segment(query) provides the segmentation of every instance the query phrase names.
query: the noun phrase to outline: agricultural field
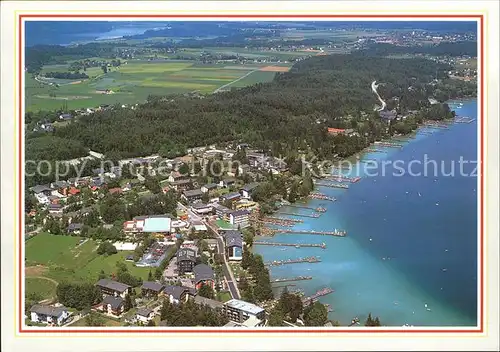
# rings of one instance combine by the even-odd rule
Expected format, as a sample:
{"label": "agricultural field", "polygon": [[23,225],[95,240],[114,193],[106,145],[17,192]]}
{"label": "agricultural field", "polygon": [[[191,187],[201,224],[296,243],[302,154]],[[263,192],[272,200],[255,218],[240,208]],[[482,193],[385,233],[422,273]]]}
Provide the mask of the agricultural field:
{"label": "agricultural field", "polygon": [[[132,262],[126,262],[125,258],[134,252],[128,251],[121,251],[116,254],[108,256],[99,256],[96,252],[98,245],[94,240],[89,239],[81,244],[79,243],[82,238],[69,236],[58,236],[42,233],[26,241],[25,251],[26,259],[26,285],[27,292],[38,292],[45,297],[52,293],[51,283],[54,291],[57,283],[64,281],[85,281],[96,282],[101,269],[108,275],[115,272],[117,261],[124,262],[132,275],[147,279],[150,268],[135,267]],[[43,281],[32,281],[35,279],[44,280],[42,284],[36,284]]]}
{"label": "agricultural field", "polygon": [[[266,82],[274,79],[274,72],[262,72],[256,71],[269,64],[248,64],[244,65],[230,64],[205,64],[179,60],[159,61],[133,60],[119,67],[112,68],[105,74],[98,68],[90,68],[85,72],[89,75],[89,79],[72,81],[68,80],[41,79],[26,75],[26,109],[30,111],[58,109],[65,105],[70,109],[92,108],[104,104],[132,104],[144,102],[149,95],[166,95],[176,93],[198,92],[203,94],[212,93],[223,86],[240,87],[261,82]],[[52,65],[43,68],[43,72],[65,71],[66,65]],[[282,63],[281,66],[291,66]]]}

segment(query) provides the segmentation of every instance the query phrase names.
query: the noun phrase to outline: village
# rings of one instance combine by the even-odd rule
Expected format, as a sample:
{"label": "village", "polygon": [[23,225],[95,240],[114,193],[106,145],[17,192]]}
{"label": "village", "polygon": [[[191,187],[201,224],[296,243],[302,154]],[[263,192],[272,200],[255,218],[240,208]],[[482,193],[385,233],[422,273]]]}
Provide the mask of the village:
{"label": "village", "polygon": [[[28,318],[31,324],[70,325],[91,312],[118,319],[129,325],[145,325],[160,324],[159,318],[162,301],[178,304],[189,300],[198,305],[217,311],[229,320],[228,326],[256,327],[266,325],[266,307],[273,307],[273,300],[262,302],[262,307],[243,300],[239,287],[240,275],[244,272],[241,263],[250,250],[255,235],[273,234],[268,222],[260,220],[263,216],[259,202],[254,200],[253,195],[263,180],[288,173],[288,166],[283,160],[267,156],[240,143],[233,149],[197,148],[189,150],[188,155],[170,160],[163,159],[157,156],[122,160],[117,165],[93,169],[93,176],[70,178],[32,187],[28,190],[36,201],[27,216],[26,235],[27,241],[38,236],[42,232],[64,236],[95,237],[95,227],[118,233],[113,241],[98,238],[99,250],[105,255],[123,251],[134,251],[124,259],[135,267],[152,269],[156,275],[150,274],[147,281],[128,283],[119,281],[119,274],[101,278],[93,283],[102,297],[88,309],[77,312],[67,308],[59,302],[48,304],[35,304],[29,308]],[[174,214],[152,213],[136,216],[119,224],[103,213],[103,204],[112,199],[116,201],[150,200],[160,196],[170,196],[175,206]],[[200,184],[200,176],[188,165],[221,161],[220,177],[207,177],[211,182]],[[104,156],[93,152],[89,157],[95,161]],[[95,214],[99,214],[99,220],[89,223]],[[125,170],[135,169],[135,174]]]}

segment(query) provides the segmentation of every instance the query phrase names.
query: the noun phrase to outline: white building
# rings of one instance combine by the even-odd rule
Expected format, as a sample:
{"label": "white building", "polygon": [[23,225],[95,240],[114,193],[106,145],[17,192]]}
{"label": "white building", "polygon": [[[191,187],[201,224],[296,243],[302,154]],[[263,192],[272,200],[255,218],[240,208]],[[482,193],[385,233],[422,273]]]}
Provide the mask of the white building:
{"label": "white building", "polygon": [[65,307],[56,307],[45,305],[41,305],[35,304],[37,305],[32,306],[30,310],[31,316],[31,322],[50,324],[61,325],[69,317],[69,313]]}

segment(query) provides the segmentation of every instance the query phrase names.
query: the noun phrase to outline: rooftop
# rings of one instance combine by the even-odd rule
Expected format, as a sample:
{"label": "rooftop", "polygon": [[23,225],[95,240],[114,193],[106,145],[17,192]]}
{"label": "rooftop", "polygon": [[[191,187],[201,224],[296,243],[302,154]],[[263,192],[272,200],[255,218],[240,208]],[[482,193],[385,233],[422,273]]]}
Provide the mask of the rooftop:
{"label": "rooftop", "polygon": [[195,275],[195,279],[196,283],[197,283],[204,280],[213,280],[214,278],[214,273],[211,267],[205,264],[197,264],[193,269],[193,271]]}
{"label": "rooftop", "polygon": [[106,304],[111,305],[112,309],[118,309],[123,303],[124,305],[124,299],[118,296],[118,297],[111,296],[107,296],[103,299],[103,303]]}
{"label": "rooftop", "polygon": [[226,245],[229,247],[233,246],[242,247],[242,234],[238,231],[227,231],[224,235],[226,241]]}
{"label": "rooftop", "polygon": [[105,279],[100,279],[96,284],[96,286],[103,287],[114,291],[121,292],[119,293],[124,292],[128,289],[132,287],[130,286],[113,280]]}
{"label": "rooftop", "polygon": [[177,262],[187,260],[196,261],[196,252],[194,249],[190,248],[182,248],[178,250],[177,255]]}
{"label": "rooftop", "polygon": [[254,183],[251,183],[244,185],[241,189],[248,192],[251,191],[257,187],[258,187],[259,183],[256,182],[252,182]]}
{"label": "rooftop", "polygon": [[33,312],[38,314],[43,315],[54,317],[59,317],[63,312],[68,310],[63,306],[64,307],[54,307],[52,306],[35,304],[31,307],[30,312]]}
{"label": "rooftop", "polygon": [[240,209],[240,210],[233,211],[229,214],[232,215],[233,217],[240,216],[249,215],[250,213],[250,211],[244,209]]}
{"label": "rooftop", "polygon": [[147,317],[154,311],[151,309],[147,308],[143,307],[145,308],[139,308],[137,311],[137,315],[144,316],[142,317]]}
{"label": "rooftop", "polygon": [[203,191],[202,193],[201,189],[197,189],[193,190],[188,190],[183,192],[183,195],[186,197],[201,196],[203,195]]}
{"label": "rooftop", "polygon": [[223,304],[229,307],[237,309],[253,315],[259,314],[260,313],[264,311],[264,309],[263,308],[251,303],[245,301],[234,299],[232,299]]}
{"label": "rooftop", "polygon": [[151,281],[145,281],[142,286],[141,289],[145,289],[153,291],[160,292],[164,286],[160,283],[155,282]]}

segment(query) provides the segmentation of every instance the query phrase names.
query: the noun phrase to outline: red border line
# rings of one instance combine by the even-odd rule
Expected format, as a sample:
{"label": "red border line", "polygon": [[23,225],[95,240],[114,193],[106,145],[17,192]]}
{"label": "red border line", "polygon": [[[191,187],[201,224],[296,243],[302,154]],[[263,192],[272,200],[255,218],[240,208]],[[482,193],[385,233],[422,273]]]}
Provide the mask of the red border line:
{"label": "red border line", "polygon": [[484,187],[484,62],[484,15],[475,14],[471,15],[460,14],[454,15],[450,14],[436,15],[431,14],[371,15],[366,14],[356,15],[339,14],[335,15],[316,14],[306,15],[277,14],[251,15],[238,14],[218,15],[197,14],[187,15],[175,14],[169,15],[133,14],[51,14],[21,14],[18,18],[19,35],[18,40],[18,128],[19,163],[18,168],[18,212],[18,237],[19,242],[18,255],[18,267],[20,279],[23,261],[22,251],[23,235],[22,220],[23,216],[22,209],[22,193],[23,188],[22,169],[23,152],[22,147],[23,132],[21,128],[23,120],[22,109],[23,104],[22,77],[24,70],[22,66],[22,42],[23,30],[22,26],[24,18],[65,18],[69,19],[80,18],[157,18],[207,19],[216,18],[220,19],[235,18],[264,18],[281,19],[292,18],[315,19],[363,18],[376,19],[390,18],[449,19],[477,19],[480,26],[480,49],[481,57],[480,64],[481,68],[480,73],[481,84],[480,97],[480,134],[481,138],[480,153],[480,248],[479,309],[479,329],[461,329],[433,330],[424,328],[407,330],[378,329],[259,329],[226,330],[213,328],[196,330],[186,329],[136,329],[132,330],[124,329],[52,329],[23,329],[23,321],[24,311],[21,305],[23,280],[19,280],[18,291],[19,307],[18,311],[19,319],[19,333],[89,333],[93,334],[104,333],[120,333],[124,334],[145,333],[234,333],[242,334],[255,333],[265,334],[282,333],[406,333],[484,333],[484,253],[483,249],[484,241],[484,207],[483,203]]}

